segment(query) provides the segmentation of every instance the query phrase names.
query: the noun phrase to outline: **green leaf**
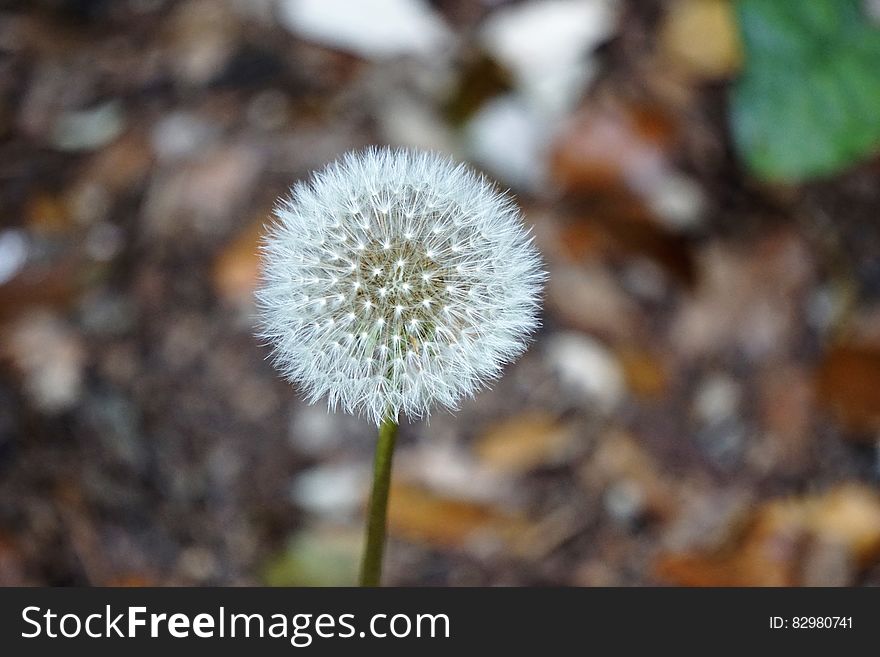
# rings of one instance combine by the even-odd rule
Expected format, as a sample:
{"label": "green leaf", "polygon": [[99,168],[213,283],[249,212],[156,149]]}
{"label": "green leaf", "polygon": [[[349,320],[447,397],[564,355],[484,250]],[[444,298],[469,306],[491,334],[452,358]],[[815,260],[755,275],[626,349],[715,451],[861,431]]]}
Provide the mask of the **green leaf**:
{"label": "green leaf", "polygon": [[733,87],[731,102],[731,128],[739,152],[754,173],[766,179],[792,182],[836,173],[880,148],[880,31],[863,13],[860,0],[738,0],[736,10],[745,50],[744,72]]}

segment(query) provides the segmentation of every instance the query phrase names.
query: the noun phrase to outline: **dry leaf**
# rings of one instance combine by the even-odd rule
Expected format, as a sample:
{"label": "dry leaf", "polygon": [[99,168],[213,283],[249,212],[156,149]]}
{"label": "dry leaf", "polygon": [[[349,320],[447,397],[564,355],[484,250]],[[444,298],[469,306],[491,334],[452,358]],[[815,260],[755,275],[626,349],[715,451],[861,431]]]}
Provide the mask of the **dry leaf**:
{"label": "dry leaf", "polygon": [[27,268],[11,280],[0,286],[0,322],[16,318],[28,309],[36,307],[65,307],[75,300],[86,282],[88,270],[80,258],[74,255],[40,268]]}
{"label": "dry leaf", "polygon": [[823,580],[825,574],[812,571],[831,546],[842,558],[842,571],[832,583],[842,585],[851,584],[857,568],[864,568],[875,562],[880,552],[880,498],[875,491],[861,485],[844,485],[817,496],[795,499],[773,500],[759,507],[732,543],[715,552],[690,552],[662,555],[655,564],[655,574],[661,580],[680,586],[791,586]]}
{"label": "dry leaf", "polygon": [[802,367],[794,365],[776,365],[762,373],[759,385],[759,408],[766,438],[760,452],[764,467],[769,470],[779,468],[787,472],[797,472],[807,465],[815,439],[813,423],[815,397],[812,382],[812,373]]}
{"label": "dry leaf", "polygon": [[821,497],[808,501],[805,506],[809,527],[814,534],[829,542],[839,543],[846,546],[859,566],[869,566],[880,554],[880,499],[876,490],[860,485],[852,484],[839,487]]}
{"label": "dry leaf", "polygon": [[614,263],[634,258],[645,258],[659,267],[674,280],[689,287],[696,282],[696,265],[688,238],[666,228],[633,194],[619,193],[599,199],[577,199],[566,203],[563,210],[569,221],[561,228],[559,251],[582,263],[585,259],[600,259]]}
{"label": "dry leaf", "polygon": [[130,588],[135,588],[152,587],[160,585],[155,579],[148,575],[137,573],[130,573],[110,578],[105,585],[109,587]]}
{"label": "dry leaf", "polygon": [[676,347],[688,358],[699,357],[738,348],[748,360],[762,360],[781,355],[801,328],[802,318],[797,301],[813,282],[815,261],[803,237],[789,229],[779,229],[745,245],[716,241],[703,246],[697,260],[697,286],[694,294],[684,299],[677,312],[670,335]]}
{"label": "dry leaf", "polygon": [[586,107],[575,115],[551,148],[551,172],[556,182],[564,192],[575,194],[594,192],[606,194],[611,187],[628,185],[653,174],[662,164],[673,141],[675,132],[672,121],[657,108],[628,105],[620,101]]}
{"label": "dry leaf", "polygon": [[17,542],[10,536],[4,535],[0,535],[0,586],[6,587],[17,586],[24,586],[29,584],[28,578],[26,574],[26,568],[24,555]]}
{"label": "dry leaf", "polygon": [[670,63],[687,76],[699,79],[713,79],[730,77],[738,71],[742,62],[742,45],[740,41],[731,0],[678,0],[670,5],[660,28],[659,40],[661,53]]}
{"label": "dry leaf", "polygon": [[391,534],[406,540],[449,548],[461,548],[480,536],[503,541],[510,540],[524,532],[529,525],[522,519],[499,511],[487,505],[442,497],[424,488],[404,483],[394,483],[392,487],[389,500],[388,525]]}
{"label": "dry leaf", "polygon": [[33,233],[44,235],[63,233],[71,227],[70,215],[63,201],[56,196],[44,193],[37,193],[28,200],[25,209],[26,224]]}
{"label": "dry leaf", "polygon": [[91,156],[84,168],[82,177],[83,181],[97,181],[111,193],[128,192],[131,188],[144,182],[149,174],[153,161],[153,152],[148,140],[144,136],[133,134],[126,134]]}
{"label": "dry leaf", "polygon": [[647,351],[627,347],[617,350],[617,356],[622,368],[627,383],[627,387],[632,393],[645,397],[654,398],[662,396],[666,392],[668,385],[668,375],[660,359],[655,355]]}
{"label": "dry leaf", "polygon": [[610,342],[634,340],[646,320],[645,315],[636,303],[625,291],[617,280],[605,267],[595,265],[590,267],[562,266],[553,268],[550,274],[546,294],[546,306],[564,326],[606,339]]}
{"label": "dry leaf", "polygon": [[880,426],[880,349],[873,346],[846,345],[834,348],[828,353],[818,372],[818,402],[828,407],[847,430],[854,432],[865,439],[873,441]]}
{"label": "dry leaf", "polygon": [[261,214],[261,218],[255,220],[222,250],[215,259],[213,270],[213,282],[219,296],[228,301],[235,301],[252,298],[259,276],[259,243],[264,230],[265,216]]}
{"label": "dry leaf", "polygon": [[[676,506],[673,487],[659,474],[662,468],[633,435],[620,431],[613,431],[603,436],[595,452],[579,471],[580,481],[585,489],[603,494],[609,512],[618,519],[633,520],[640,517],[666,518]],[[622,493],[633,504],[619,505]]]}
{"label": "dry leaf", "polygon": [[524,472],[543,465],[557,463],[570,453],[576,434],[573,427],[569,424],[558,421],[553,415],[543,412],[530,412],[509,418],[490,427],[477,438],[474,449],[481,461],[496,469],[511,472]]}

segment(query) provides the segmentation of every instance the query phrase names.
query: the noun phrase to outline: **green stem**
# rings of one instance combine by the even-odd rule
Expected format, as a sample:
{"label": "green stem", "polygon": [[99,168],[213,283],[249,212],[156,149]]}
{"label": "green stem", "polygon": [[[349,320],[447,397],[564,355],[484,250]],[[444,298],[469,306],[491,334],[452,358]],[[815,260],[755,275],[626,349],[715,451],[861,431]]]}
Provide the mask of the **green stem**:
{"label": "green stem", "polygon": [[383,554],[386,532],[386,520],[393,454],[397,435],[398,425],[394,418],[388,417],[380,426],[375,454],[372,487],[367,516],[365,547],[361,570],[360,586],[373,587],[380,584]]}

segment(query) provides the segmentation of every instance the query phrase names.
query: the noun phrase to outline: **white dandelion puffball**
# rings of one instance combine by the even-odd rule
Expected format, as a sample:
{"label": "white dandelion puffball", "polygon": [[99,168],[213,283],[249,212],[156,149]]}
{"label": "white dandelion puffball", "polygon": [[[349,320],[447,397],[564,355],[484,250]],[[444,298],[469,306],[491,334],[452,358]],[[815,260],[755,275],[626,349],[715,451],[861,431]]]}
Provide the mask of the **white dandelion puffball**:
{"label": "white dandelion puffball", "polygon": [[326,396],[330,407],[366,415],[378,424],[387,418],[426,416],[435,404],[454,409],[460,400],[500,375],[503,366],[521,354],[539,322],[540,296],[544,278],[540,257],[513,201],[472,170],[437,154],[383,148],[348,154],[292,188],[292,196],[276,206],[275,220],[263,245],[263,277],[257,295],[262,317],[262,336],[271,342],[275,364],[288,379],[300,385],[311,403]]}

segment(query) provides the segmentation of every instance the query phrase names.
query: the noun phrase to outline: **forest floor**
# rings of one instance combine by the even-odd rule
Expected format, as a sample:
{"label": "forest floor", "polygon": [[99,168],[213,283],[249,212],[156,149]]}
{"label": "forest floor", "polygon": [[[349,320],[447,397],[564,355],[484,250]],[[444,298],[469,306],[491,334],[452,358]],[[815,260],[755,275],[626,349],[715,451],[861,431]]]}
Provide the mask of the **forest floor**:
{"label": "forest floor", "polygon": [[876,443],[880,421],[880,167],[876,158],[821,182],[792,186],[760,185],[737,161],[728,132],[727,92],[740,64],[728,23],[711,17],[692,40],[681,35],[692,1],[665,12],[660,1],[611,3],[584,66],[592,77],[560,119],[542,125],[516,104],[529,85],[480,46],[481,27],[508,4],[439,0],[431,5],[456,37],[454,53],[442,61],[384,59],[302,38],[273,2],[81,2],[49,0],[0,12],[0,567],[1,584],[351,584],[357,565],[374,430],[365,422],[301,403],[298,390],[278,378],[253,332],[258,237],[275,201],[296,180],[347,150],[376,142],[433,146],[473,160],[516,194],[550,271],[543,326],[530,350],[499,382],[454,413],[403,426],[392,492],[387,582],[402,585],[880,585],[880,467]]}

